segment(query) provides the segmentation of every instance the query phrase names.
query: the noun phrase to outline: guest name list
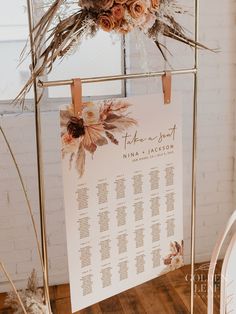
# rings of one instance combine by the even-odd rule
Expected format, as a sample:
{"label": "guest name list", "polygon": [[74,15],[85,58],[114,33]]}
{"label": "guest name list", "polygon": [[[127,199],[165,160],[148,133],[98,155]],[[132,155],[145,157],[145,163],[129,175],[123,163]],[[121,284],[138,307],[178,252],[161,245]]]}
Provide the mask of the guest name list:
{"label": "guest name list", "polygon": [[119,145],[108,144],[95,152],[93,158],[88,159],[84,176],[81,179],[73,168],[69,169],[69,159],[63,159],[64,192],[71,294],[73,311],[77,311],[90,305],[158,276],[165,267],[163,259],[169,252],[169,242],[174,241],[179,241],[183,240],[182,203],[182,139],[181,104],[177,94],[173,99],[172,103],[167,106],[163,105],[162,94],[134,97],[128,99],[133,105],[130,111],[139,124],[118,135]]}

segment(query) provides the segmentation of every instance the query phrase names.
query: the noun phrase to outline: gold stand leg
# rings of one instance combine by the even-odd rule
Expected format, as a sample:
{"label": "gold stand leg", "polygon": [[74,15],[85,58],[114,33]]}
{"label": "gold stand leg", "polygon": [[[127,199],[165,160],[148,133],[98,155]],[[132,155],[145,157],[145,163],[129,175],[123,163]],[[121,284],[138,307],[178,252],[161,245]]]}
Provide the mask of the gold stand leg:
{"label": "gold stand leg", "polygon": [[[193,96],[193,124],[192,129],[193,127],[192,142],[192,175],[191,198],[191,278],[191,297],[190,304],[191,304],[190,308],[191,314],[194,314],[194,308],[195,286],[195,282],[194,278],[195,274],[195,257],[196,235],[196,187],[197,183],[196,180],[197,172],[196,174],[197,162],[197,118],[198,96],[198,50],[195,44],[194,60],[196,72],[194,75],[193,89],[194,87]],[[199,0],[195,0],[195,42],[198,42],[199,22]]]}
{"label": "gold stand leg", "polygon": [[[39,95],[37,87],[37,79],[35,77],[33,87],[34,93],[35,121],[36,143],[37,162],[38,180],[38,195],[39,199],[40,219],[41,235],[42,255],[44,271],[43,277],[44,281],[44,292],[45,302],[47,302],[48,306],[49,313],[51,313],[50,300],[49,292],[48,271],[47,241],[46,232],[45,202],[44,187],[43,164],[42,151],[41,124],[39,102]],[[34,39],[32,31],[34,27],[33,16],[34,18],[33,9],[33,5],[32,0],[27,0],[28,19],[29,27],[30,38],[31,54],[33,71],[37,63],[37,53],[33,44]]]}

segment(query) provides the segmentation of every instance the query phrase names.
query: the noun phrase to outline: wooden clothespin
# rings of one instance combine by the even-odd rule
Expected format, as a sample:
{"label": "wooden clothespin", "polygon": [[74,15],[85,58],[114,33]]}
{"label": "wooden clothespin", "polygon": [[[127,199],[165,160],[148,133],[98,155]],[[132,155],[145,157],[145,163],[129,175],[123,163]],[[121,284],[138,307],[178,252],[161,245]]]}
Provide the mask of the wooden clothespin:
{"label": "wooden clothespin", "polygon": [[71,87],[72,103],[74,111],[74,115],[77,117],[81,112],[82,110],[82,86],[81,79],[79,78],[75,78],[77,79],[73,79],[73,84],[72,82]]}
{"label": "wooden clothespin", "polygon": [[172,81],[171,72],[167,71],[166,71],[164,75],[162,75],[162,83],[164,98],[164,104],[170,104],[171,102],[171,85]]}

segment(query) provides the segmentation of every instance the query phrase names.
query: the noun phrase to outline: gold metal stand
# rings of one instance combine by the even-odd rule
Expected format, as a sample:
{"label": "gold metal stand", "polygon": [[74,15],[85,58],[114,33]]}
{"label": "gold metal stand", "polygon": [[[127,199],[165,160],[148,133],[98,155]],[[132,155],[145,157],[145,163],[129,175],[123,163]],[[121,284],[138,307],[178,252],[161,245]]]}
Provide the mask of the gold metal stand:
{"label": "gold metal stand", "polygon": [[[192,172],[191,195],[191,294],[190,298],[191,304],[190,308],[191,314],[194,314],[194,295],[195,297],[194,286],[195,260],[196,226],[196,180],[197,148],[197,118],[198,96],[198,52],[197,45],[195,45],[194,54],[194,68],[169,71],[173,75],[190,74],[194,74],[193,109],[192,142]],[[37,87],[46,88],[46,87],[57,86],[70,85],[73,80],[66,80],[42,82],[35,79],[34,82],[35,119],[36,135],[37,159],[38,171],[38,187],[40,212],[41,234],[44,269],[45,267],[44,285],[45,299],[49,300],[48,264],[47,250],[46,231],[45,206],[43,171],[42,152],[41,124],[40,119],[40,113],[38,99],[38,92]],[[159,72],[139,73],[110,76],[85,78],[81,79],[82,83],[95,83],[119,80],[133,79],[153,77],[159,77],[166,73],[164,70]],[[33,38],[32,31],[34,23],[33,22],[33,0],[27,0],[30,35],[30,40],[32,55],[32,62],[33,68],[36,63],[37,58],[33,43]],[[195,8],[195,42],[198,42],[199,12],[199,0],[194,0]]]}

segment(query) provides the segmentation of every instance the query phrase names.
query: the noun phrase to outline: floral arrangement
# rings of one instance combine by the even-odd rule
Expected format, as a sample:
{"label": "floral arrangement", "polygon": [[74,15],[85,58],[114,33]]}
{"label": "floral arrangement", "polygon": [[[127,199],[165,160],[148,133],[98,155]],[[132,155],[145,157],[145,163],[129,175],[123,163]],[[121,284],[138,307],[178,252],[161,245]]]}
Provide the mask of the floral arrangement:
{"label": "floral arrangement", "polygon": [[86,151],[93,155],[98,147],[108,144],[109,141],[117,146],[119,143],[116,137],[116,133],[122,132],[128,128],[137,124],[136,120],[128,116],[126,112],[131,105],[126,100],[118,99],[112,99],[110,100],[106,100],[96,104],[95,102],[84,103],[81,115],[78,117],[73,116],[73,112],[72,107],[65,111],[61,111],[61,125],[62,131],[61,135],[62,143],[62,157],[66,154],[70,154],[70,168],[73,161],[75,161],[76,168],[80,177],[85,173],[85,165]]}
{"label": "floral arrangement", "polygon": [[167,49],[160,41],[160,35],[168,37],[188,45],[191,47],[206,48],[206,47],[196,42],[185,34],[183,27],[176,21],[175,14],[184,14],[186,11],[177,2],[177,0],[77,0],[73,1],[65,0],[47,0],[50,6],[33,30],[33,43],[35,58],[35,63],[32,67],[32,75],[16,99],[24,99],[25,95],[32,86],[34,79],[51,71],[55,61],[62,58],[67,55],[76,47],[80,44],[84,37],[93,37],[99,29],[109,32],[114,32],[120,34],[126,34],[130,32],[134,29],[138,29],[147,35],[157,46],[166,61],[166,56],[165,52]]}
{"label": "floral arrangement", "polygon": [[180,245],[179,243],[175,241],[170,243],[170,253],[163,259],[164,265],[166,265],[167,266],[162,273],[167,273],[167,272],[175,270],[183,266],[184,265],[183,256],[183,240]]}
{"label": "floral arrangement", "polygon": [[114,31],[123,34],[125,34],[131,31],[137,27],[146,32],[152,27],[155,22],[156,18],[156,14],[160,8],[160,0],[113,0],[101,1],[81,0],[80,3],[81,7],[94,14],[96,24],[106,32]]}
{"label": "floral arrangement", "polygon": [[[26,289],[18,291],[19,296],[23,304],[24,308],[28,314],[49,314],[49,311],[48,306],[44,304],[44,300],[43,293],[42,289],[38,288],[38,282],[36,272],[37,271],[33,270],[28,280],[27,287]],[[9,292],[6,299],[5,304],[13,309],[13,313],[16,314],[24,314],[24,312],[15,293],[16,292]]]}

